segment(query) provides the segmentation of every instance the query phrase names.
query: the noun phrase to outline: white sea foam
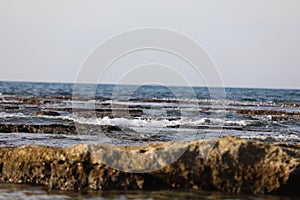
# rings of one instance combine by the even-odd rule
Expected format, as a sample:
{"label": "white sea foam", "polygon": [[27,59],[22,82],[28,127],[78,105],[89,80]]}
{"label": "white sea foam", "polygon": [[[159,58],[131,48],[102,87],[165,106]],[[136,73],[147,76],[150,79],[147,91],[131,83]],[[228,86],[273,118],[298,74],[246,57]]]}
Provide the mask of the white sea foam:
{"label": "white sea foam", "polygon": [[[181,134],[188,130],[192,130],[198,126],[205,125],[213,126],[215,125],[219,127],[226,126],[241,126],[254,125],[258,122],[261,122],[261,120],[229,120],[225,118],[187,118],[182,117],[181,119],[168,121],[168,119],[160,117],[144,118],[135,118],[131,119],[125,118],[111,118],[107,117],[99,118],[86,118],[77,116],[73,114],[66,115],[62,116],[37,116],[24,114],[19,112],[17,113],[12,113],[0,112],[0,123],[1,119],[10,118],[37,118],[69,120],[78,123],[82,124],[101,125],[113,125],[123,127],[130,127],[135,130],[139,130],[142,132],[149,131],[149,133],[153,133],[157,129],[163,129],[171,131],[168,127],[178,126],[181,128],[177,129]],[[300,135],[295,133],[291,134],[292,133],[287,134],[279,132],[267,132],[247,131],[229,130],[231,131],[224,130],[225,135],[232,135],[242,138],[253,139],[268,140],[268,138],[272,138],[275,141],[285,141],[290,142],[300,141],[299,137]],[[268,123],[275,123],[277,122],[268,121]]]}
{"label": "white sea foam", "polygon": [[263,134],[259,134],[261,135],[256,134],[250,135],[238,135],[238,137],[246,139],[253,139],[264,140],[268,140],[268,138],[270,138],[276,142],[289,142],[293,141],[295,143],[299,143],[300,139],[299,135],[293,134],[279,134],[275,135],[274,133],[270,134],[265,133]]}
{"label": "white sea foam", "polygon": [[154,128],[167,127],[175,126],[194,127],[201,125],[206,125],[206,124],[222,126],[222,125],[227,126],[244,126],[248,125],[252,122],[248,120],[241,120],[233,121],[224,119],[212,118],[200,118],[196,119],[186,118],[182,118],[178,120],[173,120],[171,121],[167,119],[156,118],[146,119],[148,118],[138,119],[116,118],[102,117],[104,118],[88,118],[72,116],[65,116],[64,119],[66,119],[74,121],[78,123],[84,124],[103,125],[113,125],[125,127],[150,127]]}
{"label": "white sea foam", "polygon": [[91,118],[79,117],[75,115],[69,114],[71,115],[59,116],[38,116],[28,115],[21,113],[12,113],[0,112],[0,118],[11,118],[15,117],[22,118],[43,118],[58,119],[74,121],[74,122],[82,124],[103,125],[112,125],[126,127],[157,127],[155,128],[164,127],[176,126],[193,127],[210,124],[208,125],[229,126],[246,126],[256,121],[250,120],[228,120],[220,118],[193,118],[183,117],[177,120],[167,120],[169,119],[158,117],[160,118],[135,118],[131,119],[125,118],[111,118],[107,117],[99,118]]}
{"label": "white sea foam", "polygon": [[12,113],[0,112],[0,118],[8,118],[17,117],[24,118],[29,117],[29,116],[22,113]]}

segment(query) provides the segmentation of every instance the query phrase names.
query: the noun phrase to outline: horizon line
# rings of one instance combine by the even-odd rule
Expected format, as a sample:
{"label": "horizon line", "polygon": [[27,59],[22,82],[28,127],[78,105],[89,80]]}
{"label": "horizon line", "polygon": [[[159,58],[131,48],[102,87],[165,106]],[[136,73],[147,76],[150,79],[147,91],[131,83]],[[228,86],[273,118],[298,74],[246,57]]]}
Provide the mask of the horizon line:
{"label": "horizon line", "polygon": [[[38,81],[16,80],[0,80],[0,82],[7,82],[26,83],[41,83],[60,84],[88,84],[95,85],[93,84],[100,85],[115,85],[134,86],[140,85],[142,86],[141,84],[125,84],[105,83],[92,83],[86,82],[80,83],[65,81]],[[236,89],[264,89],[291,90],[300,90],[300,86],[299,88],[293,87],[295,88],[275,87],[255,86],[223,86],[216,86],[208,87],[204,85],[192,85],[191,87],[195,88],[199,87],[200,88],[224,88],[231,89],[229,88]],[[173,87],[188,87],[190,86],[178,85],[162,85],[148,84],[143,86],[158,86]]]}

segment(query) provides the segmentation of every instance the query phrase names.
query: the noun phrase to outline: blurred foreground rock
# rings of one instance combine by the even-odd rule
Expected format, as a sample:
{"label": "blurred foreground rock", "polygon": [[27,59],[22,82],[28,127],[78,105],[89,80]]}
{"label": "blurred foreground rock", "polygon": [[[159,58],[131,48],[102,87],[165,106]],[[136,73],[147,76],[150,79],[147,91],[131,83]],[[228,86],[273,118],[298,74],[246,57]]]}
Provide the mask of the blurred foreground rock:
{"label": "blurred foreground rock", "polygon": [[[237,193],[271,194],[294,195],[299,195],[300,175],[300,145],[274,144],[270,145],[265,143],[229,137],[225,137],[214,141],[195,141],[188,144],[184,143],[177,144],[171,142],[157,143],[146,146],[118,147],[105,144],[97,145],[77,145],[66,148],[56,148],[41,146],[29,146],[0,148],[0,182],[29,183],[48,186],[49,189],[70,190],[77,190],[94,189],[98,190],[129,189],[156,189],[179,188],[188,188],[208,190],[216,190]],[[119,170],[111,168],[107,164],[118,168]]]}

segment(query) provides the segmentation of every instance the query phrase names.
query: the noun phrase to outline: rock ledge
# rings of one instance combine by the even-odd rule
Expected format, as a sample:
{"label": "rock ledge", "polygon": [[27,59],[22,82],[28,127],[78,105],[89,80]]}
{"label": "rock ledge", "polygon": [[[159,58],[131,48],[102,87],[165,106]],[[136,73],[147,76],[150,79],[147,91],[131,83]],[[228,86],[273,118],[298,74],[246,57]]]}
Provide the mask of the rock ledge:
{"label": "rock ledge", "polygon": [[[230,137],[225,137],[213,142],[201,141],[196,141],[189,143],[183,155],[170,164],[154,171],[137,173],[123,172],[135,168],[146,169],[151,162],[159,158],[159,150],[168,149],[170,143],[160,143],[137,147],[112,147],[104,144],[100,145],[76,145],[65,148],[59,148],[40,146],[0,147],[0,182],[23,183],[29,183],[48,186],[49,189],[70,190],[78,190],[93,189],[97,190],[130,189],[156,189],[179,188],[188,188],[208,190],[216,190],[237,193],[299,195],[300,175],[300,145],[269,144]],[[112,166],[118,161],[120,165],[127,166],[122,171],[114,169],[103,163],[102,160],[110,160]],[[127,153],[145,158],[152,158],[148,162],[144,160],[130,160]],[[172,158],[172,153],[166,155],[165,159]],[[121,151],[112,151],[108,148],[117,148]],[[214,145],[212,149],[207,147]]]}

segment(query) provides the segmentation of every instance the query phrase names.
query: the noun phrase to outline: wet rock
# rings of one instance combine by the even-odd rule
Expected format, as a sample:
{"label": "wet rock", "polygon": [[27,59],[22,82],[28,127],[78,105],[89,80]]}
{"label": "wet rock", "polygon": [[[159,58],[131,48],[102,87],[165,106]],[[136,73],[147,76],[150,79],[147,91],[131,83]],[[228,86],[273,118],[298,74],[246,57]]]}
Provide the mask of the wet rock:
{"label": "wet rock", "polygon": [[124,117],[129,118],[136,117],[140,117],[144,114],[142,110],[140,109],[130,109],[132,108],[124,109],[117,109],[105,108],[107,109],[102,108],[100,109],[95,109],[95,110],[97,117],[103,117],[107,116],[113,118],[119,118]]}
{"label": "wet rock", "polygon": [[103,109],[97,109],[93,110],[83,109],[79,109],[73,110],[78,116],[83,117],[96,117],[101,118],[105,117],[116,118],[129,118],[140,117],[144,114],[142,110],[140,109],[114,109],[107,108]]}
{"label": "wet rock", "polygon": [[19,132],[28,133],[46,133],[65,134],[74,134],[76,133],[76,129],[75,126],[71,125],[53,124],[46,125],[28,124],[0,124],[0,132],[5,133],[15,133]]}
{"label": "wet rock", "polygon": [[[68,190],[78,190],[89,189],[104,190],[127,189],[153,189],[176,188],[187,188],[223,191],[237,193],[299,195],[298,187],[300,183],[300,145],[280,144],[274,145],[230,137],[226,137],[213,141],[196,141],[189,143],[183,143],[175,148],[170,148],[171,142],[149,144],[145,146],[116,147],[105,144],[95,145],[77,145],[65,148],[59,148],[40,146],[26,146],[10,148],[0,148],[0,182],[29,183],[44,185],[51,189]],[[176,151],[187,150],[176,160]],[[143,169],[147,172],[132,173],[132,169]],[[122,171],[109,167],[116,165],[123,166]],[[158,168],[154,171],[148,170],[154,165]]]}
{"label": "wet rock", "polygon": [[60,116],[60,113],[53,111],[38,111],[33,114],[35,115],[39,115],[54,116]]}
{"label": "wet rock", "polygon": [[12,110],[19,109],[22,108],[18,105],[10,104],[1,104],[0,107],[1,109]]}
{"label": "wet rock", "polygon": [[274,110],[252,110],[243,109],[239,110],[236,110],[236,113],[251,116],[259,116],[263,115],[268,116],[270,120],[275,121],[293,120],[300,120],[300,113],[298,112],[290,112]]}
{"label": "wet rock", "polygon": [[[64,134],[91,134],[106,133],[110,133],[114,131],[123,131],[123,127],[122,130],[119,126],[101,125],[79,124],[69,123],[68,125],[58,124],[51,124],[45,125],[41,124],[0,124],[0,132],[5,133],[16,133],[20,132],[25,133],[45,133]],[[129,130],[129,128],[126,129]]]}
{"label": "wet rock", "polygon": [[255,110],[239,109],[241,110],[237,110],[235,111],[239,114],[256,115],[299,115],[299,113],[295,112],[290,112],[274,110]]}

